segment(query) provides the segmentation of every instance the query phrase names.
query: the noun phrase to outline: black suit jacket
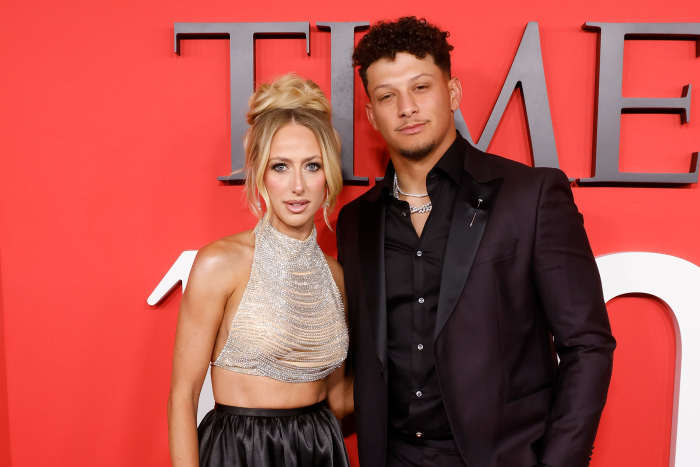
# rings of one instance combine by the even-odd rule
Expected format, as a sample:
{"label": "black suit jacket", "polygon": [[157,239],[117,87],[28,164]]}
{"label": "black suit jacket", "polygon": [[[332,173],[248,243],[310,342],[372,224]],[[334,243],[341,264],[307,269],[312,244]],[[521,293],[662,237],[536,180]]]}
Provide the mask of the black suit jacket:
{"label": "black suit jacket", "polygon": [[[614,340],[611,334],[597,269],[567,178],[557,169],[530,167],[480,151],[464,142],[464,171],[455,206],[444,259],[434,338],[436,368],[451,429],[460,454],[469,467],[531,467],[540,462],[556,467],[587,466],[611,375]],[[355,411],[361,467],[386,465],[388,393],[386,364],[387,319],[385,291],[384,250],[385,209],[379,184],[341,210],[337,226],[338,256],[344,268],[351,338],[349,364],[355,375]]]}

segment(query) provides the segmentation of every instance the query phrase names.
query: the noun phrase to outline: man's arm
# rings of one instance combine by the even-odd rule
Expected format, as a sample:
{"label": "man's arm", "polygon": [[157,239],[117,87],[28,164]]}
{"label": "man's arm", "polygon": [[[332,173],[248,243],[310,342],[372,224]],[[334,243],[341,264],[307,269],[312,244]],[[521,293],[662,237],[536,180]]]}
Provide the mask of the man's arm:
{"label": "man's arm", "polygon": [[583,225],[583,220],[574,203],[568,180],[560,170],[545,169],[538,204],[534,253],[536,284],[560,360],[549,419],[542,445],[541,462],[554,467],[582,467],[588,465],[596,432],[606,397],[612,370],[612,357],[615,341],[611,333],[598,270]]}
{"label": "man's arm", "polygon": [[348,253],[348,249],[352,247],[348,243],[349,229],[355,227],[348,224],[348,208],[344,206],[339,214],[336,226],[337,254],[338,261],[345,272],[344,277],[344,283],[346,287],[346,312],[348,323],[350,340],[347,357],[345,364],[345,378],[353,383],[346,386],[345,398],[347,407],[351,407],[352,412],[341,420],[341,425],[345,438],[356,432],[356,427],[354,411],[355,410],[354,389],[354,377],[355,373],[354,368],[353,347],[354,343],[353,332],[353,328],[356,315],[354,308],[356,290],[357,286],[351,278],[349,281],[347,273],[351,267],[352,258]]}
{"label": "man's arm", "polygon": [[336,237],[337,255],[337,259],[342,268],[343,263],[344,243],[342,240],[342,235],[344,232],[344,211],[342,208],[339,214],[336,225]]}

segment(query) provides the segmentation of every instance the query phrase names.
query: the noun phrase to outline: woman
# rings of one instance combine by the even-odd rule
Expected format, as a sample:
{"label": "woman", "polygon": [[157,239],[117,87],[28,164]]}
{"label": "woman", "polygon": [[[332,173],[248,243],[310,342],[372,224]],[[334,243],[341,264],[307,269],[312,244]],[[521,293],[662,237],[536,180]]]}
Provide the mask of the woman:
{"label": "woman", "polygon": [[[345,401],[351,390],[343,377],[348,337],[343,305],[344,295],[342,269],[334,259],[324,255],[317,244],[313,218],[321,206],[326,220],[343,185],[339,161],[340,143],[330,121],[330,105],[317,85],[291,74],[260,87],[251,98],[248,119],[250,126],[245,139],[247,199],[253,211],[261,218],[255,229],[220,239],[201,249],[194,263],[180,309],[175,342],[172,380],[168,407],[170,449],[173,466],[347,466],[348,460],[338,422],[330,411],[326,399],[338,416],[349,410]],[[209,363],[216,406],[196,428],[197,402]]]}

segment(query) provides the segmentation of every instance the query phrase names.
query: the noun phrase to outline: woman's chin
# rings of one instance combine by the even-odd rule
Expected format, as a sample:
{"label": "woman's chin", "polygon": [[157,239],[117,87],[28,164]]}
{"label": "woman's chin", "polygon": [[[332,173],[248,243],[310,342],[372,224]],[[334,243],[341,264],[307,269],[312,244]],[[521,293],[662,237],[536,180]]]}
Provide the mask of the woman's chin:
{"label": "woman's chin", "polygon": [[283,216],[271,216],[271,223],[276,229],[282,232],[295,232],[306,231],[310,232],[314,223],[314,217],[304,213],[306,215],[296,214],[286,214]]}

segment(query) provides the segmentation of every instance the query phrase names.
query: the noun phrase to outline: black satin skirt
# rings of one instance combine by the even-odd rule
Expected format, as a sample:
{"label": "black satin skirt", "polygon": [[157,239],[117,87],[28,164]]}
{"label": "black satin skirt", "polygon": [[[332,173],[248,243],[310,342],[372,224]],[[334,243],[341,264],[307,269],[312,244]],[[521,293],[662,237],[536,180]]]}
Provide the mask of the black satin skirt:
{"label": "black satin skirt", "polygon": [[205,416],[198,428],[200,467],[220,467],[239,466],[262,467],[348,467],[349,463],[341,430],[338,422],[324,401],[310,406],[291,409],[266,409],[234,407],[218,404]]}

